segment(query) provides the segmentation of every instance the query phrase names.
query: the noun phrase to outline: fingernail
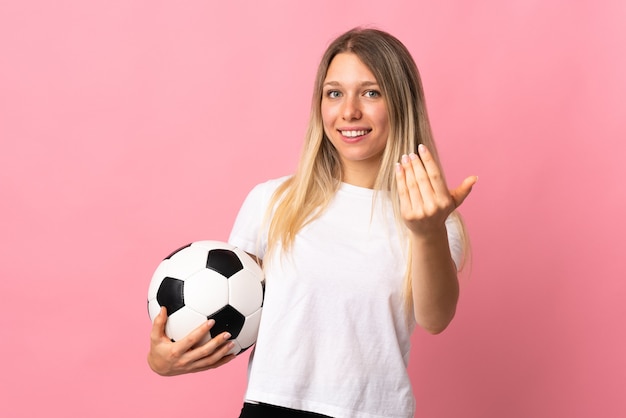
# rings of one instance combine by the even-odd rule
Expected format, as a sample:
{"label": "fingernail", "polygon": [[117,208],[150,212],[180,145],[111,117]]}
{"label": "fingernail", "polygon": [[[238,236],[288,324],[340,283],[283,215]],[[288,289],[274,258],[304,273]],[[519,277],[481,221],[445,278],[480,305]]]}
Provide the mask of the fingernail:
{"label": "fingernail", "polygon": [[396,162],[395,165],[395,171],[398,173],[400,173],[402,169],[400,163]]}
{"label": "fingernail", "polygon": [[405,154],[403,155],[402,155],[401,159],[402,163],[406,163],[409,162],[409,157]]}
{"label": "fingernail", "polygon": [[426,151],[426,148],[424,144],[419,144],[418,147],[418,152],[423,153]]}
{"label": "fingernail", "polygon": [[224,340],[227,340],[231,338],[231,334],[227,332],[225,333],[224,334]]}
{"label": "fingernail", "polygon": [[213,326],[215,324],[215,320],[213,319],[209,319],[207,322],[207,323],[209,326]]}
{"label": "fingernail", "polygon": [[417,154],[413,153],[412,152],[409,156],[410,159],[413,160],[417,159],[418,158]]}

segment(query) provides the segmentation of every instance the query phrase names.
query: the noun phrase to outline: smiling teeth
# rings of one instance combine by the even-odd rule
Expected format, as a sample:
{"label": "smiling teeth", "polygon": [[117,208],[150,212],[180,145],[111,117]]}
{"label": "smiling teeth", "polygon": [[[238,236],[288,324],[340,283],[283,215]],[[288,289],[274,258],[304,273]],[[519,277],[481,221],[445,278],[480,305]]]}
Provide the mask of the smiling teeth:
{"label": "smiling teeth", "polygon": [[368,133],[368,131],[366,130],[361,130],[357,131],[353,130],[354,131],[340,131],[343,136],[348,137],[353,137],[362,136]]}

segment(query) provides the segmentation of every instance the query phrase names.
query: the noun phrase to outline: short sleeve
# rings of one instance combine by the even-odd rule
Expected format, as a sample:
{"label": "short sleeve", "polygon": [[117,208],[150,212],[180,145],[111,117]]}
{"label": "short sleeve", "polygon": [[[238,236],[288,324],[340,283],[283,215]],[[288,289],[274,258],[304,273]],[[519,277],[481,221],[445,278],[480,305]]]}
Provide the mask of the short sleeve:
{"label": "short sleeve", "polygon": [[460,223],[455,216],[449,216],[446,221],[446,226],[450,250],[452,258],[458,270],[460,269],[463,263],[464,255],[464,244],[463,240],[461,227]]}
{"label": "short sleeve", "polygon": [[264,222],[268,206],[273,194],[277,188],[287,177],[268,181],[255,186],[249,193],[245,199],[239,211],[233,226],[228,242],[246,252],[254,255],[261,259],[264,257],[267,247],[267,226]]}

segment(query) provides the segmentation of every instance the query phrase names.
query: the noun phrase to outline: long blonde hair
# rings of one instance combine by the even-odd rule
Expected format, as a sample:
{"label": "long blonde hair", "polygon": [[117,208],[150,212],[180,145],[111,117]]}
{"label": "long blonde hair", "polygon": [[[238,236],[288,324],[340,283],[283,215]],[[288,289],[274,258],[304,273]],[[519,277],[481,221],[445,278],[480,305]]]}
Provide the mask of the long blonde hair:
{"label": "long blonde hair", "polygon": [[[390,130],[388,139],[374,186],[375,191],[391,191],[395,218],[401,219],[394,171],[396,163],[402,155],[416,152],[419,144],[425,144],[439,163],[439,159],[433,138],[426,108],[422,84],[416,64],[406,47],[397,39],[384,31],[368,28],[355,28],[338,37],[329,45],[320,62],[315,80],[309,123],[299,164],[296,173],[279,187],[273,196],[267,214],[269,225],[267,255],[280,243],[283,250],[289,250],[301,228],[313,220],[323,212],[339,187],[342,173],[339,155],[324,132],[321,113],[323,85],[329,66],[335,56],[340,53],[353,53],[368,67],[378,82],[387,107]],[[405,284],[405,299],[408,306],[412,306],[411,283],[408,272]],[[460,216],[455,211],[454,216],[460,224],[464,241],[467,242],[465,230]]]}

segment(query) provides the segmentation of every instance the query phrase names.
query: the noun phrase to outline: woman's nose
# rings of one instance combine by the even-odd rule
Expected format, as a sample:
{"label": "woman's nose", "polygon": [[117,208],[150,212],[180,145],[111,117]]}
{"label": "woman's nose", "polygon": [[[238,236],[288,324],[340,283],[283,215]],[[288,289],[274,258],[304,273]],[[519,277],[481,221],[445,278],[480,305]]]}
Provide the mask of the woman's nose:
{"label": "woman's nose", "polygon": [[346,98],[344,103],[343,114],[343,119],[347,121],[350,120],[356,120],[360,119],[362,115],[358,101],[358,99],[354,98]]}

